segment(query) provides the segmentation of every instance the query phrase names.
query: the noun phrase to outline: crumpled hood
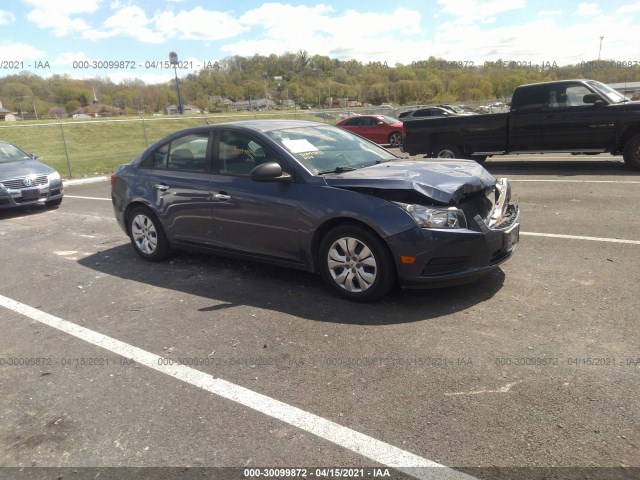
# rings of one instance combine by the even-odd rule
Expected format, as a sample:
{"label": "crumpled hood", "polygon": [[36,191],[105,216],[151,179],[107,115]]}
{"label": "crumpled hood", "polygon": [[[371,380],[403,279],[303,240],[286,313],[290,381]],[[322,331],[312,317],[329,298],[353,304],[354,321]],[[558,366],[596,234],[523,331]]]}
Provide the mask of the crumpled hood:
{"label": "crumpled hood", "polygon": [[395,161],[337,174],[326,174],[325,179],[328,185],[341,188],[372,188],[376,189],[413,190],[435,201],[447,204],[456,204],[464,195],[492,187],[496,184],[496,179],[478,163],[468,160],[453,160],[451,161]]}
{"label": "crumpled hood", "polygon": [[31,174],[46,175],[54,172],[54,169],[35,160],[23,160],[25,161],[20,161],[4,163],[0,163],[0,181],[8,179],[17,178]]}

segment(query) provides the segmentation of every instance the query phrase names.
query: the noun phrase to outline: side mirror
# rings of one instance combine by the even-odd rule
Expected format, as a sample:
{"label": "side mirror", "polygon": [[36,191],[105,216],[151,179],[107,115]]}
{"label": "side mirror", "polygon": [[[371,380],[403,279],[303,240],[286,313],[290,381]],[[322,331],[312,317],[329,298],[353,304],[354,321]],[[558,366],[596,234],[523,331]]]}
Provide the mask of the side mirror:
{"label": "side mirror", "polygon": [[39,158],[39,155],[36,153],[32,153],[28,155],[33,159],[36,160]]}
{"label": "side mirror", "polygon": [[604,105],[605,103],[598,95],[594,93],[590,93],[583,96],[583,103],[588,104],[593,104],[596,106]]}
{"label": "side mirror", "polygon": [[249,175],[252,180],[258,182],[292,182],[292,176],[288,173],[283,171],[280,165],[276,162],[269,162],[258,165],[250,171]]}

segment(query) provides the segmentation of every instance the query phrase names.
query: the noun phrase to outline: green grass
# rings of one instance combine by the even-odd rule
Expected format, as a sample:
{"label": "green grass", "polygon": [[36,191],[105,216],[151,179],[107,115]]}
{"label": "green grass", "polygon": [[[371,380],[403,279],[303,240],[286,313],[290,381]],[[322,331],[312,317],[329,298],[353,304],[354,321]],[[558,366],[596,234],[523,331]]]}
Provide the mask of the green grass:
{"label": "green grass", "polygon": [[[57,169],[64,178],[74,178],[111,173],[118,165],[128,162],[151,144],[169,134],[182,129],[206,124],[205,117],[162,117],[144,117],[144,124],[140,117],[105,119],[62,120],[62,122],[54,120],[8,123],[0,126],[0,140],[11,142],[27,152],[37,154],[40,161]],[[211,115],[206,118],[211,123],[248,119],[290,118],[323,121],[310,114],[279,112],[269,114],[245,112],[218,116]]]}

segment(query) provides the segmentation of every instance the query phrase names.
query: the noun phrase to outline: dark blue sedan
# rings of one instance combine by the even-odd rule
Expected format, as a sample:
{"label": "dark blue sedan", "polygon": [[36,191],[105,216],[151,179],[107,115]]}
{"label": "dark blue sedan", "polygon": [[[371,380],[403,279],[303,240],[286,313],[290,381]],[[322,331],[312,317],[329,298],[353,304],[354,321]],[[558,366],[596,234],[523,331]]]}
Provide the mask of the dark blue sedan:
{"label": "dark blue sedan", "polygon": [[480,165],[472,161],[405,161],[371,142],[342,129],[320,123],[282,120],[262,120],[210,125],[176,132],[151,146],[128,164],[120,166],[112,176],[112,200],[117,220],[141,258],[153,261],[165,260],[174,250],[200,251],[319,272],[334,291],[350,300],[369,301],[381,298],[398,283],[404,289],[465,283],[486,274],[511,256],[519,239],[518,207],[510,203],[510,188],[506,179],[496,180]]}

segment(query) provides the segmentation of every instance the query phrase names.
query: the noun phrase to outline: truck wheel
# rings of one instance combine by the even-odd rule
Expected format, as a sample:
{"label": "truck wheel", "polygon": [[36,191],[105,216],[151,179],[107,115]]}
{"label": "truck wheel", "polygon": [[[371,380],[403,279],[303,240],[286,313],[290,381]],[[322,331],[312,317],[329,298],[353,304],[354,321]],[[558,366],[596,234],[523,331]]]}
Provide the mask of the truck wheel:
{"label": "truck wheel", "polygon": [[463,154],[461,149],[457,146],[453,145],[445,145],[447,144],[438,146],[434,151],[433,157],[437,158],[446,159],[452,159],[456,158],[461,159],[466,157]]}
{"label": "truck wheel", "polygon": [[625,145],[623,153],[623,157],[625,162],[631,169],[636,170],[640,170],[640,134],[637,134],[630,139],[629,139]]}

